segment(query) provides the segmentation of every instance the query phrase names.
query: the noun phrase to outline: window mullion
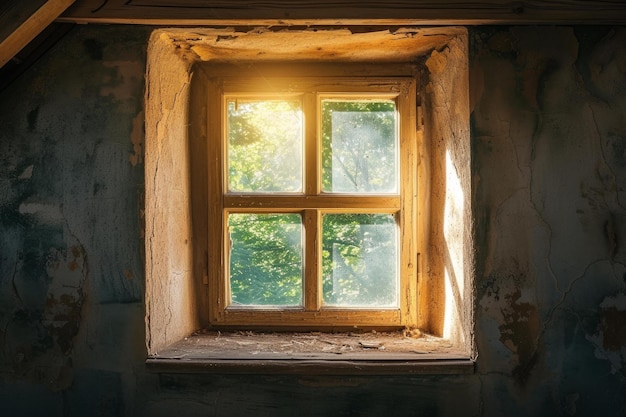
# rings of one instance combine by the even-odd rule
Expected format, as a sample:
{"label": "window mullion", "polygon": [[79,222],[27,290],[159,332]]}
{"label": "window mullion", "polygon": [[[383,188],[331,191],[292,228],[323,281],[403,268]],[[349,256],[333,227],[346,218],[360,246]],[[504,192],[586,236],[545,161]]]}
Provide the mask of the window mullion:
{"label": "window mullion", "polygon": [[321,218],[319,210],[311,209],[304,211],[303,219],[305,232],[305,251],[304,256],[305,262],[304,285],[304,306],[306,311],[319,311],[322,303],[321,292],[321,287],[320,268],[321,227],[320,222]]}
{"label": "window mullion", "polygon": [[[318,311],[321,306],[321,285],[319,261],[320,257],[319,251],[320,243],[320,219],[319,210],[313,209],[303,210],[303,218],[305,235],[304,250],[305,267],[304,280],[304,306],[307,311]],[[303,97],[305,147],[304,168],[305,183],[304,188],[306,196],[318,196],[320,191],[320,176],[319,159],[317,101],[317,94],[308,91]]]}
{"label": "window mullion", "polygon": [[305,155],[304,162],[305,194],[309,196],[320,194],[320,172],[318,130],[317,99],[317,95],[313,93],[305,93],[303,98],[305,147]]}

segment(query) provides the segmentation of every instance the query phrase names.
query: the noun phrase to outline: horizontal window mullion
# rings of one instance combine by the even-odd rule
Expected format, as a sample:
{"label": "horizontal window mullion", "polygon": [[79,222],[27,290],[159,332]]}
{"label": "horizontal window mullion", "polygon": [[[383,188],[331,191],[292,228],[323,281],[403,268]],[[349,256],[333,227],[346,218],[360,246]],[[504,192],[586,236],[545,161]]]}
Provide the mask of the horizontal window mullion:
{"label": "horizontal window mullion", "polygon": [[242,209],[246,210],[263,211],[270,211],[274,210],[285,211],[293,211],[303,209],[314,209],[338,211],[346,210],[353,211],[377,211],[386,212],[399,210],[401,206],[401,200],[399,196],[284,196],[277,195],[265,196],[257,196],[225,195],[223,201],[225,209],[232,210]]}
{"label": "horizontal window mullion", "polygon": [[350,309],[323,308],[318,311],[307,311],[303,309],[287,309],[283,308],[275,309],[248,307],[250,308],[238,308],[228,307],[224,313],[224,320],[219,324],[240,326],[238,325],[277,327],[298,326],[302,327],[319,326],[397,326],[401,325],[401,313],[399,309],[360,309],[356,308]]}

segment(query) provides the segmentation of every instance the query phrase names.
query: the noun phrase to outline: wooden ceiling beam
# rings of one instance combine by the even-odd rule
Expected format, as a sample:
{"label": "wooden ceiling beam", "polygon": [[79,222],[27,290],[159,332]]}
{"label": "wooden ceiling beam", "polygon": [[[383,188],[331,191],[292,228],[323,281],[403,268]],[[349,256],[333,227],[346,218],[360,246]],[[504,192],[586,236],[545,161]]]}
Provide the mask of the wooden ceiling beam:
{"label": "wooden ceiling beam", "polygon": [[375,0],[265,0],[110,0],[79,0],[59,20],[80,23],[110,23],[200,26],[213,25],[435,25],[524,24],[626,24],[626,0],[534,0],[514,1],[492,0],[391,0],[387,1]]}
{"label": "wooden ceiling beam", "polygon": [[0,17],[0,26],[10,25],[16,25],[13,20],[15,16],[19,16],[19,22],[16,26],[15,30],[5,34],[0,39],[0,68],[13,58],[18,52],[30,42],[64,12],[75,0],[48,0],[33,12],[31,10],[33,2],[14,2],[10,13],[6,10]]}

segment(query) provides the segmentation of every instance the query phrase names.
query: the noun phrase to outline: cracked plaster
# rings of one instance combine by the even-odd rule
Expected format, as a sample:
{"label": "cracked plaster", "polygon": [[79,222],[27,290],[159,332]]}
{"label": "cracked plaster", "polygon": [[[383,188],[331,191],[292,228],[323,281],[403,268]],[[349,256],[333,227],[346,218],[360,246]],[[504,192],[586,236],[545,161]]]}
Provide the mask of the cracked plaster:
{"label": "cracked plaster", "polygon": [[[99,61],[144,63],[149,29],[89,26],[80,27],[0,96],[0,391],[3,407],[17,415],[81,415],[80,411],[113,415],[170,415],[184,410],[201,415],[232,415],[236,404],[241,414],[284,411],[286,416],[305,409],[312,415],[344,414],[377,415],[393,410],[395,415],[437,415],[524,416],[587,415],[624,416],[626,392],[623,314],[626,288],[626,195],[626,29],[618,27],[479,27],[471,29],[472,193],[477,242],[476,320],[474,330],[479,353],[476,376],[303,379],[275,376],[156,377],[145,372],[143,277],[141,253],[142,165],[138,134],[131,135],[143,103],[140,83],[122,83],[124,90],[108,89],[117,67]],[[513,372],[527,362],[523,379]],[[153,232],[152,225],[146,227],[146,240]]]}
{"label": "cracked plaster", "polygon": [[[605,307],[612,294],[625,290],[623,277],[625,248],[620,237],[626,235],[626,213],[622,204],[625,167],[614,155],[615,132],[623,132],[624,122],[615,118],[626,109],[626,101],[609,91],[622,91],[626,82],[621,48],[615,49],[610,60],[607,49],[616,48],[618,38],[624,41],[626,33],[622,29],[606,30],[592,45],[570,28],[512,28],[490,34],[481,33],[474,39],[477,50],[472,77],[477,87],[473,101],[478,206],[486,208],[477,234],[484,236],[484,247],[479,248],[482,279],[478,279],[479,297],[478,323],[485,331],[478,345],[479,355],[489,357],[478,369],[486,375],[512,375],[517,384],[535,395],[563,395],[558,404],[569,414],[590,406],[578,392],[564,392],[577,383],[559,379],[559,375],[572,372],[568,367],[579,366],[594,375],[604,367],[601,362],[594,365],[590,353],[607,361],[614,373],[623,367],[622,328],[618,323],[619,310]],[[503,398],[510,396],[520,405],[523,397],[518,389],[509,386]],[[612,335],[609,350],[606,345],[606,330]],[[482,71],[498,68],[489,77]],[[576,360],[574,353],[587,355]],[[529,410],[533,405],[525,404],[521,408]]]}

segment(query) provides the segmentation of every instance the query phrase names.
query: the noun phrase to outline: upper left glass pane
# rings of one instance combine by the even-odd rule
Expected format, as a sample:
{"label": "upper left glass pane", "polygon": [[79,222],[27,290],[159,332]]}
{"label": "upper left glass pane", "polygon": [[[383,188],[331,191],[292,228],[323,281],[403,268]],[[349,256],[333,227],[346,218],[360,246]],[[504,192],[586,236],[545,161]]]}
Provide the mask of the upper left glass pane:
{"label": "upper left glass pane", "polygon": [[228,147],[227,158],[227,186],[229,192],[242,193],[298,193],[303,191],[303,121],[302,102],[298,99],[281,100],[271,99],[254,99],[226,98],[226,127]]}

